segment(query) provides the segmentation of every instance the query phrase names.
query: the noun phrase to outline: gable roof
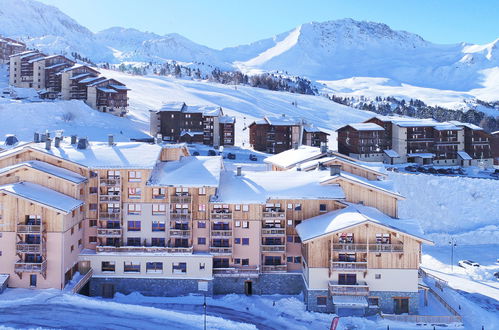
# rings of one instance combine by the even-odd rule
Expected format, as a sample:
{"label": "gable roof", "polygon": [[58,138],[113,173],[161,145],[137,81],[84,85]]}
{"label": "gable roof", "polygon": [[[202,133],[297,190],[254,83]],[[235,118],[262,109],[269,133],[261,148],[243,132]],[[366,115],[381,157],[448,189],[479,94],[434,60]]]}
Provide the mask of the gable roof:
{"label": "gable roof", "polygon": [[374,168],[364,164],[347,159],[342,157],[336,156],[329,156],[327,157],[319,158],[299,164],[301,169],[307,171],[316,168],[320,164],[325,164],[336,161],[345,163],[362,169],[366,171],[370,172],[379,176],[386,177],[387,175],[378,171]]}
{"label": "gable roof", "polygon": [[87,181],[87,178],[77,173],[71,171],[51,164],[35,160],[23,162],[14,165],[5,167],[0,169],[0,174],[6,173],[12,170],[18,169],[23,167],[27,167],[44,172],[46,173],[77,184]]}
{"label": "gable roof", "polygon": [[337,129],[337,131],[338,131],[344,128],[349,127],[353,128],[354,130],[361,131],[382,131],[386,130],[382,127],[374,123],[369,123],[358,123],[348,124]]}
{"label": "gable roof", "polygon": [[406,199],[397,192],[391,189],[390,184],[391,186],[391,181],[371,181],[366,179],[344,171],[341,171],[340,174],[329,177],[320,182],[326,184],[330,182],[334,182],[337,180],[344,180],[355,184],[359,184],[392,196],[400,200]]}
{"label": "gable roof", "polygon": [[290,149],[264,159],[264,162],[275,165],[282,168],[290,168],[300,163],[322,157],[322,156],[326,154],[322,152],[320,148],[303,145],[295,149]]}
{"label": "gable roof", "polygon": [[56,210],[67,214],[84,204],[83,201],[75,199],[71,197],[53,190],[40,185],[28,182],[20,182],[12,184],[8,184],[0,186],[0,191],[19,197]]}
{"label": "gable roof", "polygon": [[366,223],[373,223],[402,233],[410,236],[418,240],[430,244],[434,243],[424,237],[418,224],[417,221],[396,219],[389,217],[375,208],[357,204],[348,203],[349,205],[342,209],[326,213],[303,221],[296,226],[296,230],[302,242],[306,242],[349,228]]}

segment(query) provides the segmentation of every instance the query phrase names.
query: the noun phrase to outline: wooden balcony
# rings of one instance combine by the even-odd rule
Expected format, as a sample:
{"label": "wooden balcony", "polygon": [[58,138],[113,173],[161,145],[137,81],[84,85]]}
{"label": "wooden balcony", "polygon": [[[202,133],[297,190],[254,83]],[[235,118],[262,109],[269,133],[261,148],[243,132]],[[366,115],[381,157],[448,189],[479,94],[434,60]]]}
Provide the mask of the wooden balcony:
{"label": "wooden balcony", "polygon": [[170,253],[192,253],[193,251],[193,247],[167,247],[167,252]]}
{"label": "wooden balcony", "polygon": [[342,261],[331,261],[331,270],[334,271],[366,271],[367,269],[367,262],[365,261],[354,262]]}
{"label": "wooden balcony", "polygon": [[42,233],[43,228],[42,225],[32,225],[18,224],[17,227],[17,233],[22,234],[38,234]]}
{"label": "wooden balcony", "polygon": [[360,281],[355,284],[339,284],[335,281],[329,281],[329,291],[331,295],[339,295],[362,296],[369,296],[369,286],[364,282]]}
{"label": "wooden balcony", "polygon": [[173,238],[189,238],[190,236],[191,231],[189,230],[171,229],[169,231],[169,236]]}
{"label": "wooden balcony", "polygon": [[262,271],[265,272],[286,272],[287,270],[287,266],[285,265],[262,265]]}
{"label": "wooden balcony", "polygon": [[403,244],[369,244],[368,246],[369,252],[377,252],[375,253],[382,252],[403,252],[404,250]]}
{"label": "wooden balcony", "polygon": [[262,236],[282,236],[286,235],[286,229],[282,228],[262,228],[261,232]]}
{"label": "wooden balcony", "polygon": [[112,187],[119,186],[121,185],[121,181],[120,177],[117,177],[113,178],[108,178],[100,179],[100,184],[101,186]]}
{"label": "wooden balcony", "polygon": [[210,216],[210,219],[213,220],[232,220],[232,212],[212,212]]}
{"label": "wooden balcony", "polygon": [[211,246],[210,249],[210,253],[220,255],[231,255],[232,253],[232,247],[221,247]]}
{"label": "wooden balcony", "polygon": [[120,228],[111,228],[113,229],[107,228],[97,228],[97,236],[100,237],[111,237],[109,238],[116,237],[121,237],[122,231],[122,229]]}
{"label": "wooden balcony", "polygon": [[102,202],[120,202],[121,200],[121,196],[119,195],[99,195],[99,201]]}
{"label": "wooden balcony", "polygon": [[262,215],[263,219],[273,219],[271,220],[278,219],[285,219],[285,211],[269,211],[271,212],[264,211]]}
{"label": "wooden balcony", "polygon": [[264,252],[285,252],[286,246],[284,245],[268,245],[262,244],[261,247],[261,251]]}
{"label": "wooden balcony", "polygon": [[190,213],[184,213],[170,212],[170,220],[177,221],[190,221],[192,217],[192,214]]}
{"label": "wooden balcony", "polygon": [[236,268],[213,268],[213,272],[214,276],[221,277],[258,277],[260,272],[260,271],[258,267],[248,267],[242,266],[244,267]]}
{"label": "wooden balcony", "polygon": [[190,250],[192,253],[192,248],[175,248],[160,246],[121,246],[117,247],[113,246],[96,246],[96,252],[142,252],[151,253],[164,252],[171,253],[171,249],[183,249]]}
{"label": "wooden balcony", "polygon": [[48,261],[44,260],[42,262],[38,263],[31,263],[27,262],[19,261],[15,263],[15,272],[17,273],[28,272],[45,273],[47,268],[47,262]]}
{"label": "wooden balcony", "polygon": [[19,253],[35,253],[39,254],[43,252],[44,251],[43,247],[41,243],[37,244],[31,244],[20,242],[16,244],[16,252]]}
{"label": "wooden balcony", "polygon": [[190,204],[192,200],[192,197],[188,195],[173,195],[171,196],[170,197],[170,201],[171,203],[182,204]]}
{"label": "wooden balcony", "polygon": [[214,237],[232,237],[232,231],[231,229],[228,229],[224,230],[212,230],[211,232],[211,236]]}
{"label": "wooden balcony", "polygon": [[334,243],[332,247],[332,251],[339,252],[366,252],[367,248],[367,244],[363,244],[345,243]]}
{"label": "wooden balcony", "polygon": [[403,244],[365,244],[343,243],[335,243],[332,247],[332,251],[337,252],[403,252]]}

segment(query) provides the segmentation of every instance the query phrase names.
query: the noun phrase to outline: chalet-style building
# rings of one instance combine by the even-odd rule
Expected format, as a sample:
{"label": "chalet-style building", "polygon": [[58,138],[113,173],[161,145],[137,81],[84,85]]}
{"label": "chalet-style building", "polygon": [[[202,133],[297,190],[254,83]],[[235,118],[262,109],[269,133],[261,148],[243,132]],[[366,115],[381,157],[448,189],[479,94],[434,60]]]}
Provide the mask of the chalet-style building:
{"label": "chalet-style building", "polygon": [[220,146],[229,146],[234,145],[235,139],[235,117],[228,116],[224,115],[221,107],[213,106],[189,106],[182,102],[173,102],[164,104],[160,110],[150,110],[150,132],[152,136],[157,136],[161,134],[163,140],[171,142],[203,143],[207,145]]}
{"label": "chalet-style building", "polygon": [[23,43],[19,41],[9,38],[0,36],[0,63],[2,64],[6,64],[10,63],[10,57],[11,55],[23,52],[26,50],[26,45]]}
{"label": "chalet-style building", "polygon": [[494,165],[499,165],[499,131],[496,131],[491,133],[491,145],[490,143],[491,148],[492,156],[494,159]]}
{"label": "chalet-style building", "polygon": [[329,134],[307,123],[303,120],[283,115],[279,117],[271,117],[267,116],[250,124],[249,127],[249,134],[250,144],[255,150],[262,151],[267,153],[276,154],[292,148],[298,145],[320,146],[327,143],[328,136]]}
{"label": "chalet-style building", "polygon": [[338,134],[338,144],[339,152],[354,158],[365,161],[382,161],[389,164],[397,164],[411,162],[423,165],[458,165],[462,166],[479,165],[487,167],[492,166],[492,159],[490,149],[489,135],[476,125],[467,124],[455,121],[441,123],[430,119],[421,119],[398,117],[377,116],[358,124],[346,125],[337,130]]}
{"label": "chalet-style building", "polygon": [[[226,169],[220,156],[191,156],[184,144],[150,144],[134,142],[91,142],[84,138],[34,134],[34,142],[19,145],[11,135],[4,151],[0,152],[0,274],[7,274],[9,287],[64,288],[77,271],[84,274],[77,287],[87,283],[91,295],[112,297],[115,292],[128,293],[137,291],[147,295],[170,296],[189,294],[297,294],[303,291],[308,310],[335,312],[352,302],[368,311],[380,310],[386,313],[417,313],[417,272],[421,243],[431,243],[412,231],[407,231],[406,221],[397,219],[397,201],[403,197],[392,190],[384,175],[350,158],[301,147],[293,150],[296,165],[287,170],[247,171]],[[310,162],[320,161],[313,171]]]}

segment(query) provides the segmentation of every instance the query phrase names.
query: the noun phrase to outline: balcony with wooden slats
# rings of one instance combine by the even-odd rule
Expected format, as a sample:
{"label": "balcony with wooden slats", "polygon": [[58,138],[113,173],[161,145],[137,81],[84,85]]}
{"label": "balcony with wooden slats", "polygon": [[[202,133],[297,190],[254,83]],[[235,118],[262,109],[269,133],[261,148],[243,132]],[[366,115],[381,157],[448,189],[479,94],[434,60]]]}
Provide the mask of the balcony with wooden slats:
{"label": "balcony with wooden slats", "polygon": [[360,296],[369,296],[369,287],[366,282],[360,281],[354,284],[339,284],[335,281],[329,281],[329,289],[330,295],[335,296],[341,295]]}

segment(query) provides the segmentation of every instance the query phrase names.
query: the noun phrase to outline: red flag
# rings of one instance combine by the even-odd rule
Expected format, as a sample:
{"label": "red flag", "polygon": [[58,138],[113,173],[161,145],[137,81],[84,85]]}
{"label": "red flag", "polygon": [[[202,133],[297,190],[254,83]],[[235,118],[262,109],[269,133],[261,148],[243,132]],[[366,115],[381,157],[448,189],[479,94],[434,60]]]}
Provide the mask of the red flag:
{"label": "red flag", "polygon": [[331,325],[330,330],[336,330],[340,318],[337,316],[333,318]]}

